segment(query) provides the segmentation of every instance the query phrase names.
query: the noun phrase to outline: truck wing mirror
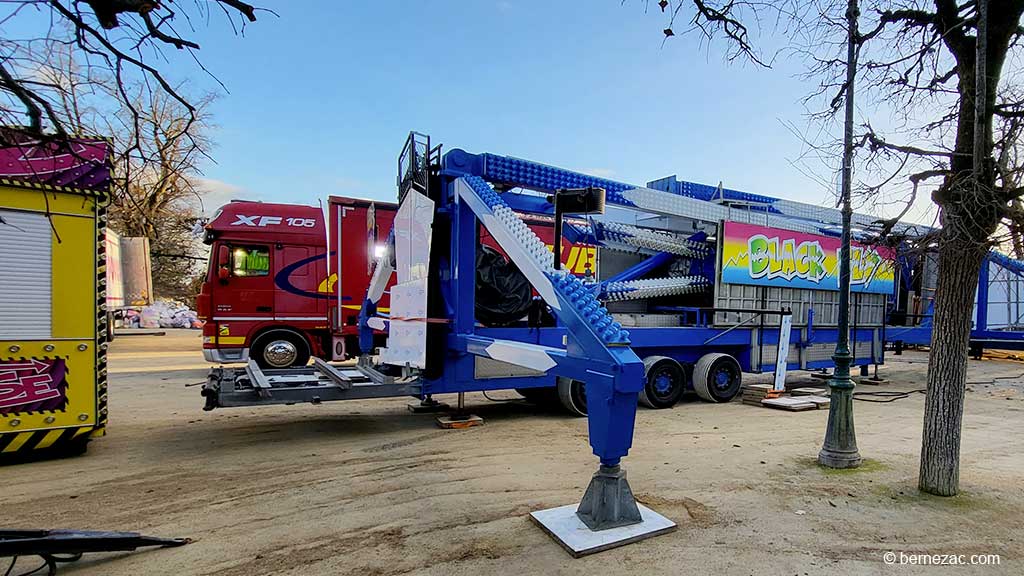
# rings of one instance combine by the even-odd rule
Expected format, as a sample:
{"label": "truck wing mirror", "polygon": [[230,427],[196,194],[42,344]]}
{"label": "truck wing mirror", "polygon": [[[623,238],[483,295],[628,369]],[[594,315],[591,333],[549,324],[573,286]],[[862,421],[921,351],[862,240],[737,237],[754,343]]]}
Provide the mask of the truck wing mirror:
{"label": "truck wing mirror", "polygon": [[226,284],[230,275],[229,260],[229,251],[228,246],[222,245],[218,247],[217,256],[217,276],[222,284]]}

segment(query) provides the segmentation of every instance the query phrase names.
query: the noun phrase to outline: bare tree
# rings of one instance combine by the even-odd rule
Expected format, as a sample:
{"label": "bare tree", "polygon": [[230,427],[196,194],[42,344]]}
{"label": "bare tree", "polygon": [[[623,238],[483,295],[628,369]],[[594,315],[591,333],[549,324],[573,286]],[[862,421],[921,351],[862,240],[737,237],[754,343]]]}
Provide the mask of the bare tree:
{"label": "bare tree", "polygon": [[[207,158],[212,145],[205,132],[210,125],[207,110],[214,97],[210,95],[194,100],[191,111],[165,93],[140,90],[132,110],[123,109],[103,130],[113,135],[115,148],[124,149],[129,141],[135,144],[138,154],[116,156],[113,173],[115,193],[110,211],[111,222],[126,235],[149,237],[152,255],[154,291],[157,295],[191,301],[188,286],[196,273],[195,262],[200,256],[198,242],[190,235],[194,225],[202,216],[199,209],[204,192],[200,187],[201,163]],[[135,134],[136,127],[142,131]]]}
{"label": "bare tree", "polygon": [[[208,158],[212,146],[207,136],[210,121],[207,110],[214,98],[212,94],[190,99],[191,109],[164,92],[147,90],[144,85],[119,86],[114,78],[102,70],[80,65],[66,46],[55,46],[40,63],[32,77],[54,88],[53,93],[59,97],[52,106],[55,115],[73,137],[106,137],[116,152],[113,156],[113,191],[108,220],[114,229],[125,235],[149,237],[153,264],[154,291],[157,295],[187,300],[189,283],[196,273],[195,264],[201,257],[198,244],[190,232],[202,215],[201,163]],[[120,105],[119,92],[131,94],[130,106]]]}
{"label": "bare tree", "polygon": [[[974,292],[983,259],[993,245],[1018,235],[1024,219],[1021,207],[1020,121],[1024,118],[1024,75],[1021,70],[1024,0],[989,0],[984,47],[984,79],[976,83],[978,0],[877,0],[866,5],[860,25],[858,86],[864,119],[859,130],[861,192],[875,195],[903,191],[905,207],[897,218],[904,217],[921,190],[928,190],[938,210],[939,231],[923,239],[938,251],[939,273],[928,378],[919,484],[920,490],[944,496],[958,493],[961,425]],[[692,31],[709,40],[723,36],[729,43],[728,58],[744,57],[761,64],[771,63],[757,52],[745,22],[787,22],[786,28],[798,39],[790,48],[810,62],[809,75],[821,83],[811,99],[825,98],[816,120],[829,121],[842,109],[845,77],[843,50],[845,2],[824,0],[807,2],[799,9],[789,3],[689,0],[661,0],[658,4],[670,18],[665,37],[676,35],[674,26],[686,15]],[[896,218],[881,222],[880,232],[890,232]],[[977,134],[981,157],[975,170],[975,138]],[[984,99],[975,98],[982,86]]]}
{"label": "bare tree", "polygon": [[[135,107],[138,87],[163,94],[188,112],[188,121],[181,134],[187,137],[197,117],[197,108],[160,69],[160,63],[170,60],[163,50],[169,46],[188,54],[198,67],[204,70],[196,55],[199,45],[178,30],[194,31],[196,23],[210,21],[211,12],[221,12],[237,33],[256,18],[257,8],[241,0],[194,0],[192,4],[155,0],[9,0],[0,7],[0,29],[17,27],[23,22],[49,22],[37,33],[22,37],[4,33],[0,39],[0,124],[11,126],[23,125],[22,132],[37,138],[55,137],[57,141],[77,130],[75,115],[60,114],[66,93],[63,86],[39,77],[37,70],[55,52],[66,52],[85,78],[98,71],[112,79],[113,97],[120,103],[111,109],[126,108],[135,121],[141,121],[141,111]],[[138,142],[131,142],[128,147],[135,148]]]}

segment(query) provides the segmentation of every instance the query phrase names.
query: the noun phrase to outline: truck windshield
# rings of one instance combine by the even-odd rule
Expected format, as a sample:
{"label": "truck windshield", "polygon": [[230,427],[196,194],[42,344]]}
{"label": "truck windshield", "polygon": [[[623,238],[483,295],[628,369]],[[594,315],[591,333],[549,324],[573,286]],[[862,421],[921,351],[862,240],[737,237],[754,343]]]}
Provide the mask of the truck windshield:
{"label": "truck windshield", "polygon": [[261,246],[234,246],[231,251],[232,257],[232,275],[242,277],[269,275],[269,252],[267,247]]}

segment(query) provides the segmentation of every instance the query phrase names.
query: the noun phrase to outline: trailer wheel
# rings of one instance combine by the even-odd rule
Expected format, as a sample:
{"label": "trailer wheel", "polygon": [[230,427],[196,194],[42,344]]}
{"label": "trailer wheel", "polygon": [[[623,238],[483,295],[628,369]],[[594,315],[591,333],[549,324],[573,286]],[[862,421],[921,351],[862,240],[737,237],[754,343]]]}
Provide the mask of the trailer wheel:
{"label": "trailer wheel", "polygon": [[257,337],[250,350],[250,357],[263,369],[278,369],[305,365],[310,357],[310,348],[305,339],[292,331],[280,330],[272,330]]}
{"label": "trailer wheel", "polygon": [[585,384],[582,382],[566,378],[559,377],[557,383],[557,390],[559,399],[563,407],[573,416],[587,416],[587,402]]}
{"label": "trailer wheel", "polygon": [[685,371],[679,363],[672,358],[661,356],[650,356],[643,359],[646,383],[639,396],[640,403],[649,408],[656,409],[670,408],[678,402],[685,390],[687,380]]}
{"label": "trailer wheel", "polygon": [[714,402],[728,402],[740,392],[742,381],[742,373],[739,363],[731,355],[720,353],[713,353],[702,356],[694,367],[693,378],[694,388],[699,397],[707,401]]}

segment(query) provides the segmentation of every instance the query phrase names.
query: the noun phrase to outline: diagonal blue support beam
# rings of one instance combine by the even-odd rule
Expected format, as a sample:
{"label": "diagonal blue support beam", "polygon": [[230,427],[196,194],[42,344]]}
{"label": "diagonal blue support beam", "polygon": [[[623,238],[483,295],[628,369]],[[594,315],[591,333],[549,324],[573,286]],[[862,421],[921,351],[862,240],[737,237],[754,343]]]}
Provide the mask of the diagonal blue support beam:
{"label": "diagonal blue support beam", "polygon": [[626,269],[602,282],[602,285],[613,282],[621,282],[639,279],[656,269],[672,261],[676,256],[668,252],[660,252]]}
{"label": "diagonal blue support beam", "polygon": [[[487,183],[478,176],[467,175],[455,180],[453,188],[458,201],[469,208],[538,292],[566,328],[565,357],[553,357],[542,350],[529,348],[534,357],[543,353],[555,363],[546,372],[583,381],[586,386],[590,444],[604,466],[615,467],[631,446],[638,394],[644,384],[642,363],[629,346],[629,333],[614,321],[589,288],[572,275],[554,268],[546,247]],[[466,351],[483,352],[480,338],[465,337]]]}

